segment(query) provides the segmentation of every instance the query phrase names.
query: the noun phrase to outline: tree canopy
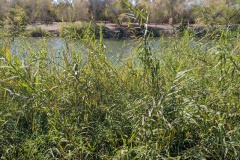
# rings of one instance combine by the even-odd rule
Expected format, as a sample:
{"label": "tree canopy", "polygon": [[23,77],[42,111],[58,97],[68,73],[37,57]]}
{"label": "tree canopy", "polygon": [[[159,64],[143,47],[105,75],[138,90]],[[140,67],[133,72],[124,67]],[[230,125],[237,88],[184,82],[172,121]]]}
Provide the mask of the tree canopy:
{"label": "tree canopy", "polygon": [[11,14],[16,6],[27,15],[26,20],[27,23],[41,22],[44,23],[51,23],[55,21],[75,22],[76,21],[87,21],[91,20],[117,22],[120,14],[129,12],[123,3],[129,2],[133,7],[141,6],[145,6],[149,15],[149,23],[169,23],[170,20],[173,23],[178,23],[185,20],[191,23],[200,22],[205,22],[214,21],[214,23],[220,23],[224,22],[239,23],[240,15],[240,0],[168,0],[34,0],[36,1],[28,0],[0,0],[0,22],[12,16]]}

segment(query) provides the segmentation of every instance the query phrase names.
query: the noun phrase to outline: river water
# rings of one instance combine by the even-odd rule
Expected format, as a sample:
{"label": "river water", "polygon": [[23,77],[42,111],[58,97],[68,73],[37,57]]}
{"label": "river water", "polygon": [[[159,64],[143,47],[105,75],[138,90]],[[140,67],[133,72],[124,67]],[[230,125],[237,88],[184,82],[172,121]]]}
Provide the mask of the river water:
{"label": "river water", "polygon": [[[88,51],[88,44],[87,44],[80,40],[69,40],[62,38],[55,37],[51,38],[36,38],[30,37],[22,38],[16,37],[10,43],[10,48],[12,56],[17,56],[23,60],[29,58],[27,57],[32,57],[37,56],[43,53],[50,59],[55,60],[63,57],[63,55],[69,52],[76,55],[81,55],[83,60],[86,59]],[[128,57],[136,52],[137,48],[141,42],[140,40],[136,40],[130,39],[125,40],[105,39],[103,45],[104,43],[105,53],[106,55],[111,61],[116,62],[123,59]],[[149,44],[154,52],[158,52],[160,49],[160,45],[159,38],[152,38],[149,40]],[[0,41],[0,46],[5,42],[2,38]]]}

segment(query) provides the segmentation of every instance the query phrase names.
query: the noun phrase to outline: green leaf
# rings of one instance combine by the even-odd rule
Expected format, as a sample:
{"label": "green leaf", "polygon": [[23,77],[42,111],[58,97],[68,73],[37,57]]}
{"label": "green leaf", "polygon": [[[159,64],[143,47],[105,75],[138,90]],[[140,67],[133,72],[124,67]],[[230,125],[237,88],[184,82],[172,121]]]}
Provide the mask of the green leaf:
{"label": "green leaf", "polygon": [[11,61],[11,52],[9,48],[9,46],[5,45],[1,50],[2,53],[5,53],[6,58],[10,63]]}

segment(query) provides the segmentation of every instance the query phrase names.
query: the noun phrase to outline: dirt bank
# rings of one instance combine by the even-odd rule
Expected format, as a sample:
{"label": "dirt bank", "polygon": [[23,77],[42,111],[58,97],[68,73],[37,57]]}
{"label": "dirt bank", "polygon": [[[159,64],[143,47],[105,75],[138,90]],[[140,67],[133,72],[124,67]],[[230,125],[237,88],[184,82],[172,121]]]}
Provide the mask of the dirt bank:
{"label": "dirt bank", "polygon": [[[51,24],[45,24],[37,23],[29,25],[28,24],[26,29],[29,30],[27,31],[33,30],[37,28],[41,28],[43,30],[47,31],[51,33],[55,36],[58,36],[59,34],[60,28],[69,24],[71,24],[73,23],[59,22],[54,22]],[[135,23],[129,24],[124,24],[120,26],[120,25],[113,23],[103,23],[103,26],[104,27],[106,32],[109,32],[109,35],[112,35],[121,32],[129,32],[128,29],[132,28],[136,28],[137,30],[140,26],[139,25]],[[166,24],[148,24],[149,28],[159,31],[170,31],[174,29],[173,26]],[[96,24],[100,26],[102,23],[98,23]],[[76,22],[76,23],[73,24],[82,23],[80,22]]]}
{"label": "dirt bank", "polygon": [[[120,25],[119,24],[111,23],[100,23],[100,22],[96,24],[99,26],[103,24],[103,32],[104,38],[116,38],[120,39],[125,38],[129,38],[141,36],[143,35],[144,28],[135,23],[128,24],[128,23]],[[148,30],[151,35],[151,36],[158,37],[167,35],[166,36],[170,35],[171,36],[175,34],[177,30],[182,30],[180,29],[179,24],[174,26],[167,24],[148,24]],[[54,36],[59,36],[59,34],[61,27],[74,24],[81,24],[82,22],[69,23],[63,22],[54,22],[51,24],[45,24],[37,23],[29,25],[27,25],[27,31],[29,31],[33,30],[37,28],[40,28],[50,33]],[[207,26],[200,26],[195,24],[191,24],[188,26],[194,30],[194,31],[199,32],[199,29],[202,33],[202,31],[206,31]],[[215,26],[216,29],[220,26]]]}

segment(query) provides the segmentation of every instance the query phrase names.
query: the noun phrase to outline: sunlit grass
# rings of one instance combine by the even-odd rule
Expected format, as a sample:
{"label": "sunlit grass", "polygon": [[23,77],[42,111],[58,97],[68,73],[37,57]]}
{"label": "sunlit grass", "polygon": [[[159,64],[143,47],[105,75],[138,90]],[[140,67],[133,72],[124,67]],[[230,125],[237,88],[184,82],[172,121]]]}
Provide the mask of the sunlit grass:
{"label": "sunlit grass", "polygon": [[[2,159],[238,159],[240,155],[239,121],[240,103],[240,59],[239,32],[233,32],[222,30],[218,37],[195,38],[186,31],[182,37],[169,40],[163,38],[159,40],[161,48],[160,52],[153,52],[147,41],[139,41],[139,46],[135,49],[136,53],[127,58],[120,61],[121,65],[112,64],[111,60],[106,55],[106,49],[100,32],[100,40],[96,40],[95,34],[88,34],[88,29],[82,35],[82,42],[87,46],[84,53],[77,52],[73,44],[67,44],[68,48],[62,54],[58,62],[51,58],[52,53],[48,53],[47,44],[43,43],[38,50],[34,50],[28,43],[19,52],[25,52],[24,48],[32,52],[23,62],[18,56],[12,55],[7,48],[9,43],[5,42],[1,47],[0,56],[0,154]],[[82,54],[86,54],[83,60]]]}

